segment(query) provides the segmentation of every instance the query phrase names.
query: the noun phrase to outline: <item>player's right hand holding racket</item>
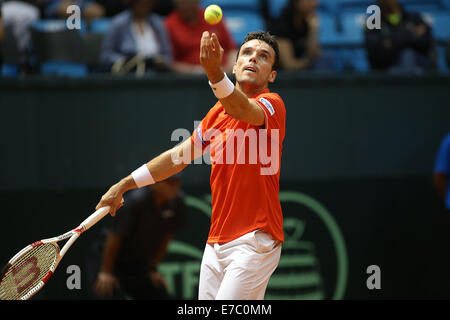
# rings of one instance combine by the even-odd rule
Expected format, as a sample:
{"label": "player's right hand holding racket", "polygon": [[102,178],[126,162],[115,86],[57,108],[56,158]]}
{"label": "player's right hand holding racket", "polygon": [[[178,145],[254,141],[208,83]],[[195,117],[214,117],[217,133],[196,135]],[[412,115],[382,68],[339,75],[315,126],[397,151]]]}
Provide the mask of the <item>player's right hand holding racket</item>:
{"label": "player's right hand holding racket", "polygon": [[115,216],[116,211],[124,204],[123,194],[127,191],[137,187],[132,177],[128,176],[120,181],[116,184],[110,187],[110,188],[102,197],[99,203],[97,204],[96,209],[107,206],[111,208],[110,211],[111,216]]}

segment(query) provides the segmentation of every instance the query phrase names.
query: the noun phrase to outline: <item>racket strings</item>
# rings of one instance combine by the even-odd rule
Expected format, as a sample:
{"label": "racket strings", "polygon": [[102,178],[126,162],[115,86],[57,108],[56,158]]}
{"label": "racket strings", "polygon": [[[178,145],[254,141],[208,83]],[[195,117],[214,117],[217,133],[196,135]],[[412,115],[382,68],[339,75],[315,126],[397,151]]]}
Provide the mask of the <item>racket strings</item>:
{"label": "racket strings", "polygon": [[45,278],[48,272],[56,263],[57,257],[60,249],[54,243],[48,243],[39,245],[26,252],[13,263],[6,272],[1,280],[0,287],[0,300],[14,300],[19,299],[28,293],[32,289],[37,286],[42,279]]}

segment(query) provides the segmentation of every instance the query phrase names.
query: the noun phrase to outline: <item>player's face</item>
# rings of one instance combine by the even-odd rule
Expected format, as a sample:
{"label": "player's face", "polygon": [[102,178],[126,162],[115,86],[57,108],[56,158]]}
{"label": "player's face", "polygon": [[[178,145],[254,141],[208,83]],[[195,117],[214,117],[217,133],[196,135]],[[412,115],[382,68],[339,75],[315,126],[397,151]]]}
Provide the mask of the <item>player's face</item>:
{"label": "player's face", "polygon": [[240,49],[238,57],[233,69],[233,73],[235,74],[237,82],[241,83],[250,83],[256,86],[265,87],[270,83],[275,82],[276,72],[272,68],[275,61],[275,52],[271,46],[265,42],[260,40],[255,39],[244,43]]}

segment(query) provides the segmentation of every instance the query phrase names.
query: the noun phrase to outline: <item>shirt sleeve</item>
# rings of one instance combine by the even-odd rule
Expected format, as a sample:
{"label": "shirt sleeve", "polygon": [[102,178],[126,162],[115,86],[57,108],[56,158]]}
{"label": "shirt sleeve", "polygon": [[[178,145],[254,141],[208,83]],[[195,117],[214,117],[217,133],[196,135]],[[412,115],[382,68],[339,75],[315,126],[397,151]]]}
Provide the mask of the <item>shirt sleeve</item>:
{"label": "shirt sleeve", "polygon": [[194,148],[201,148],[202,151],[206,148],[210,141],[206,141],[204,138],[205,129],[204,128],[204,119],[203,119],[194,131],[191,136],[191,142],[194,146]]}
{"label": "shirt sleeve", "polygon": [[449,171],[450,161],[450,134],[447,135],[447,136],[442,142],[438,151],[435,163],[434,171],[437,173],[441,173],[448,174],[450,170]]}
{"label": "shirt sleeve", "polygon": [[262,109],[265,115],[265,129],[267,129],[269,137],[271,134],[271,130],[275,129],[280,130],[284,135],[286,112],[285,107],[280,95],[269,93],[258,96],[255,100],[260,108]]}

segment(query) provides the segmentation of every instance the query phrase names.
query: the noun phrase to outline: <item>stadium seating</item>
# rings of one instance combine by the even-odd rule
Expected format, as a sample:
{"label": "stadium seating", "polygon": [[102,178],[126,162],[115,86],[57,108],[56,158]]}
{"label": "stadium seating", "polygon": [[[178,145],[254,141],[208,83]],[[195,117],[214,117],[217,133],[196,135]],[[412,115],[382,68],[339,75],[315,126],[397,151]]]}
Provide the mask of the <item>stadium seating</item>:
{"label": "stadium seating", "polygon": [[366,72],[370,70],[370,66],[368,61],[366,49],[362,47],[358,47],[356,48],[341,48],[336,51],[337,69],[340,71]]}
{"label": "stadium seating", "polygon": [[17,46],[17,42],[10,27],[4,28],[4,37],[2,47],[2,54],[3,62],[1,70],[1,75],[5,77],[14,77],[18,76],[19,72],[19,63],[20,65],[19,56],[19,50]]}
{"label": "stadium seating", "polygon": [[261,0],[202,0],[200,4],[204,7],[213,4],[219,5],[222,9],[224,16],[224,21],[226,24],[235,41],[239,45],[244,40],[245,36],[248,32],[260,30],[265,30],[266,25],[261,10]]}
{"label": "stadium seating", "polygon": [[[268,0],[267,5],[269,13],[270,18],[273,19],[279,18],[281,14],[283,9],[288,5],[289,0]],[[335,13],[338,7],[338,0],[320,0],[319,2],[318,11],[321,11],[329,13]]]}
{"label": "stadium seating", "polygon": [[450,10],[450,0],[441,0],[443,5],[445,9]]}
{"label": "stadium seating", "polygon": [[87,75],[88,71],[86,64],[82,60],[82,42],[81,33],[77,30],[67,30],[65,20],[41,20],[32,24],[31,28],[32,34],[32,47],[42,74],[53,74],[74,77],[82,77]]}
{"label": "stadium seating", "polygon": [[400,0],[400,3],[403,5],[406,10],[418,12],[422,12],[430,10],[440,10],[446,7],[442,0]]}
{"label": "stadium seating", "polygon": [[446,51],[445,47],[447,42],[450,41],[450,12],[441,10],[439,11],[433,11],[423,12],[422,14],[425,20],[429,23],[432,28],[433,37],[434,37],[436,45],[436,52],[437,66],[439,70],[444,71],[450,70],[448,65],[447,67],[446,58]]}
{"label": "stadium seating", "polygon": [[336,3],[337,3],[336,8],[339,12],[348,12],[350,11],[354,12],[356,11],[361,13],[366,12],[367,7],[371,5],[376,4],[376,0],[337,0]]}
{"label": "stadium seating", "polygon": [[341,38],[337,28],[337,22],[335,16],[332,14],[323,12],[319,12],[319,41],[323,46],[328,47],[335,47],[341,45]]}
{"label": "stadium seating", "polygon": [[[32,32],[33,48],[36,55],[36,60],[42,73],[63,74],[76,77],[86,75],[87,71],[95,70],[103,37],[110,25],[111,18],[101,18],[93,21],[87,26],[82,23],[81,30],[67,30],[65,20],[40,20],[32,25]],[[367,7],[376,3],[376,0],[320,0],[318,11],[320,25],[319,40],[325,53],[333,55],[336,61],[337,70],[351,70],[364,72],[369,70],[364,44],[364,29]],[[222,7],[224,14],[224,20],[237,44],[241,44],[247,32],[266,29],[266,23],[262,14],[262,3],[266,1],[270,19],[277,19],[289,0],[202,0],[202,6],[217,4]],[[450,0],[399,0],[406,9],[422,13],[424,18],[432,27],[434,37],[437,43],[436,52],[439,70],[449,70],[445,58],[445,43],[450,40]],[[3,49],[3,59],[2,74],[13,76],[18,74],[18,64],[14,50],[14,43],[9,41],[6,33]]]}
{"label": "stadium seating", "polygon": [[258,13],[261,6],[261,1],[259,0],[202,0],[201,2],[201,6],[206,7],[209,5],[215,4],[219,6],[224,10],[222,11],[231,10],[243,10],[258,11]]}
{"label": "stadium seating", "polygon": [[111,22],[111,18],[97,18],[99,19],[95,19],[90,23],[89,30],[90,32],[104,34],[106,33],[109,27]]}
{"label": "stadium seating", "polygon": [[341,23],[342,27],[341,38],[341,44],[345,46],[359,46],[363,44],[364,36],[364,30],[366,19],[366,14],[358,12],[346,12],[341,15]]}
{"label": "stadium seating", "polygon": [[279,17],[280,17],[281,14],[283,9],[286,7],[289,1],[290,0],[280,0],[274,1],[268,0],[267,4],[270,18],[275,19]]}
{"label": "stadium seating", "polygon": [[99,18],[92,21],[89,26],[89,32],[83,35],[83,60],[87,65],[91,73],[99,72],[101,69],[99,63],[99,59],[101,51],[102,42],[105,34],[108,30],[111,22],[111,18]]}
{"label": "stadium seating", "polygon": [[261,15],[257,13],[247,11],[235,10],[228,10],[225,18],[225,22],[237,45],[240,45],[243,41],[247,33],[251,31],[266,30],[265,22]]}
{"label": "stadium seating", "polygon": [[429,23],[432,28],[434,38],[439,42],[445,42],[450,40],[450,12],[440,11],[427,11],[422,13],[424,19]]}
{"label": "stadium seating", "polygon": [[[42,19],[37,21],[32,24],[31,29],[37,31],[44,32],[48,33],[61,31],[64,30],[68,30],[66,22],[66,20],[62,19]],[[76,32],[82,33],[86,32],[86,25],[83,20],[81,20],[80,27],[80,29]]]}

